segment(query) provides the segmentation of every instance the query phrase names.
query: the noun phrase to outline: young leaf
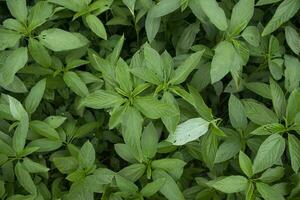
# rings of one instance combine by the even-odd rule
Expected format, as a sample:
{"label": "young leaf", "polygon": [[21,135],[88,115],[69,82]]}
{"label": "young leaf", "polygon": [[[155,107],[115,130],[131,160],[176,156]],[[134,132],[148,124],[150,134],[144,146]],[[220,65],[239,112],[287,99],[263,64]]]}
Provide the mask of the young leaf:
{"label": "young leaf", "polygon": [[19,182],[25,190],[31,194],[36,195],[37,191],[37,189],[34,182],[33,181],[30,175],[27,170],[25,170],[20,162],[18,162],[15,167],[15,173],[17,178]]}
{"label": "young leaf", "polygon": [[88,95],[89,93],[87,86],[85,84],[78,75],[74,72],[69,71],[64,74],[63,78],[67,86],[78,95],[82,97],[84,97]]}
{"label": "young leaf", "polygon": [[233,35],[239,34],[247,25],[252,17],[254,12],[254,0],[238,0],[240,1],[236,4],[235,5],[232,11],[230,23],[229,28],[229,33]]}
{"label": "young leaf", "polygon": [[28,113],[31,114],[35,112],[41,101],[44,94],[44,93],[46,86],[46,79],[43,79],[38,82],[37,82],[35,86],[33,86],[30,92],[26,98],[24,104],[25,102],[25,107]]}
{"label": "young leaf", "polygon": [[26,24],[27,18],[27,11],[26,0],[9,0],[11,1],[6,1],[7,6],[12,16],[13,16],[18,20],[25,24]]}
{"label": "young leaf", "polygon": [[121,104],[124,102],[124,99],[115,93],[109,91],[101,90],[96,90],[85,97],[81,100],[80,105],[83,106],[89,107],[95,109],[99,109],[108,108],[120,105]]}
{"label": "young leaf", "polygon": [[21,48],[18,48],[9,53],[8,57],[5,60],[3,64],[3,67],[0,68],[0,77],[1,83],[7,86],[9,84],[13,82],[15,74],[27,64],[28,58],[27,48],[23,47],[19,47]]}
{"label": "young leaf", "polygon": [[291,134],[289,134],[288,137],[288,144],[289,152],[291,160],[291,164],[292,168],[296,174],[297,173],[298,173],[300,165],[300,157],[298,152],[300,151],[300,142],[298,138]]}
{"label": "young leaf", "polygon": [[153,124],[154,123],[149,123],[144,129],[144,130],[141,137],[141,143],[143,154],[145,157],[150,158],[150,159],[154,157],[157,151],[159,138],[159,134],[158,134],[156,129]]}
{"label": "young leaf", "polygon": [[0,45],[0,49],[1,51],[7,49],[5,48],[10,48],[16,46],[16,45],[19,41],[21,37],[21,34],[17,33],[17,32],[4,29],[1,29],[0,27],[0,39],[1,37]]}
{"label": "young leaf", "polygon": [[201,136],[205,134],[208,130],[209,124],[211,124],[207,121],[201,118],[194,118],[186,121],[181,124],[178,125],[174,133],[169,135],[170,136],[166,139],[174,145],[183,145],[187,143],[197,139]]}
{"label": "young leaf", "polygon": [[40,121],[36,120],[30,122],[30,127],[33,131],[42,136],[46,137],[50,139],[54,139],[55,140],[60,139],[58,132],[53,128],[45,122]]}
{"label": "young leaf", "polygon": [[285,37],[288,45],[291,49],[296,55],[299,55],[300,51],[300,38],[299,34],[295,29],[290,26],[286,26],[285,29]]}
{"label": "young leaf", "polygon": [[38,64],[43,65],[41,66],[49,68],[52,62],[51,58],[46,48],[38,41],[36,39],[30,38],[28,47],[30,54]]}
{"label": "young leaf", "polygon": [[256,183],[256,187],[258,191],[262,196],[265,200],[284,200],[285,198],[276,190],[267,184],[261,182],[257,182],[259,183]]}
{"label": "young leaf", "polygon": [[152,8],[152,16],[158,18],[156,17],[161,17],[166,15],[174,11],[180,7],[180,0],[163,0],[158,3]]}
{"label": "young leaf", "polygon": [[241,192],[246,190],[248,186],[248,181],[245,177],[236,175],[232,175],[232,176],[225,177],[220,180],[211,181],[213,182],[208,184],[212,186],[212,187],[222,192],[227,193],[234,193]]}
{"label": "young leaf", "polygon": [[277,29],[284,23],[286,22],[295,15],[300,7],[300,2],[295,0],[284,0],[278,7],[276,10],[276,11],[272,18],[268,23],[264,29],[262,33],[262,36],[265,36],[271,33]]}
{"label": "young leaf", "polygon": [[185,199],[182,193],[178,187],[176,183],[171,176],[166,173],[165,171],[158,169],[157,169],[153,171],[153,179],[154,181],[158,180],[165,179],[165,184],[161,187],[159,191],[169,200],[183,200]]}
{"label": "young leaf", "polygon": [[249,178],[251,178],[253,174],[252,163],[251,159],[247,156],[244,152],[240,151],[239,156],[239,163],[240,167],[244,173]]}
{"label": "young leaf", "polygon": [[246,27],[242,34],[242,36],[247,42],[255,47],[258,47],[260,42],[260,33],[257,27],[255,26],[249,26],[247,27]]}
{"label": "young leaf", "polygon": [[166,180],[165,178],[160,178],[156,180],[150,183],[149,182],[146,186],[145,185],[141,191],[141,194],[145,197],[149,198],[153,195],[157,193],[164,184],[165,184]]}
{"label": "young leaf", "polygon": [[286,119],[289,125],[295,122],[295,118],[300,111],[300,103],[299,105],[300,97],[300,90],[298,89],[294,89],[296,90],[293,90],[288,99],[287,107],[286,112]]}
{"label": "young leaf", "polygon": [[195,5],[195,7],[198,3],[205,14],[206,14],[209,19],[219,30],[224,31],[226,30],[228,26],[227,23],[227,19],[225,13],[221,7],[219,6],[217,1],[215,0],[203,0],[201,1],[193,0]]}
{"label": "young leaf", "polygon": [[65,51],[80,48],[88,44],[88,40],[82,40],[81,38],[74,34],[70,32],[65,31],[61,29],[55,28],[54,28],[42,31],[38,37],[40,42],[49,49],[55,51]]}
{"label": "young leaf", "polygon": [[154,160],[151,164],[151,167],[154,169],[161,169],[169,173],[173,178],[178,179],[180,178],[183,172],[183,167],[187,164],[183,161],[178,159],[167,158],[165,159]]}
{"label": "young leaf", "polygon": [[239,99],[233,95],[231,95],[229,99],[228,105],[230,122],[231,122],[232,126],[236,129],[245,129],[247,126],[247,118],[244,109],[243,105]]}
{"label": "young leaf", "polygon": [[107,34],[105,28],[103,24],[100,19],[96,16],[91,14],[89,15],[87,15],[85,19],[87,23],[87,24],[89,27],[96,35],[105,40],[107,39]]}
{"label": "young leaf", "polygon": [[189,74],[196,68],[199,63],[204,51],[200,51],[191,55],[175,70],[174,74],[175,75],[171,78],[170,83],[176,85],[181,83],[185,81]]}
{"label": "young leaf", "polygon": [[53,6],[47,2],[45,1],[39,1],[41,2],[37,2],[30,10],[28,18],[28,29],[32,31],[33,30],[39,26],[40,26],[45,23],[47,19],[51,17],[53,13]]}
{"label": "young leaf", "polygon": [[82,146],[78,155],[78,160],[81,166],[85,168],[89,168],[92,167],[95,161],[95,151],[93,145],[88,141],[86,142],[85,142],[83,146]]}
{"label": "young leaf", "polygon": [[284,115],[286,106],[286,100],[283,92],[279,85],[272,79],[270,79],[270,85],[272,100],[273,106],[276,113],[279,118],[280,118]]}
{"label": "young leaf", "polygon": [[255,174],[264,170],[270,167],[276,163],[281,157],[285,149],[285,141],[280,134],[274,134],[270,136],[260,145],[257,154],[254,160],[253,166],[253,170]]}

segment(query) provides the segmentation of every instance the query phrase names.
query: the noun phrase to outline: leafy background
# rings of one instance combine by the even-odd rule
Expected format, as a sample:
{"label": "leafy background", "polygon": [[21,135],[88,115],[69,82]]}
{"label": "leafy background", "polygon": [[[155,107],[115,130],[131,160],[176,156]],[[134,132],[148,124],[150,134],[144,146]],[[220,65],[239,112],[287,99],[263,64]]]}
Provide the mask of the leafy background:
{"label": "leafy background", "polygon": [[235,199],[258,200],[299,199],[300,191],[300,138],[300,71],[299,0],[84,0],[1,0],[0,7],[0,132],[0,198],[12,200],[52,200],[59,199],[86,200],[93,199],[112,200],[131,199],[206,200]]}

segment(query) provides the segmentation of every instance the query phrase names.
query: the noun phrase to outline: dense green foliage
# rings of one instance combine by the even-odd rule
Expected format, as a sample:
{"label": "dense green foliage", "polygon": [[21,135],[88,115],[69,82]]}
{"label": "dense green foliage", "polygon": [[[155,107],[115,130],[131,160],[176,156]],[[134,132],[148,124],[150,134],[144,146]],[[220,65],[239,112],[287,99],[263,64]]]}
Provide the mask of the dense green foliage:
{"label": "dense green foliage", "polygon": [[144,200],[244,200],[300,200],[300,195],[300,61],[299,11],[300,0],[74,0],[1,0],[0,6],[0,199],[17,200]]}

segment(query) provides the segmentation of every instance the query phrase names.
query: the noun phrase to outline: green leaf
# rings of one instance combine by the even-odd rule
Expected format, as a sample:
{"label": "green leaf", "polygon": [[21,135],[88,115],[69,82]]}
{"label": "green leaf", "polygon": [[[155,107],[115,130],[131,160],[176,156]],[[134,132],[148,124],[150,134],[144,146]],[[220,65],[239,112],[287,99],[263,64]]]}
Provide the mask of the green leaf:
{"label": "green leaf", "polygon": [[134,107],[129,107],[123,117],[122,124],[122,134],[125,142],[130,148],[132,153],[139,162],[141,159],[142,152],[140,138],[141,140],[142,128],[143,118],[136,108],[132,108]]}
{"label": "green leaf", "polygon": [[154,17],[154,13],[153,9],[150,9],[147,14],[146,18],[145,23],[146,34],[149,42],[152,42],[155,38],[158,32],[160,27],[161,19],[160,17]]}
{"label": "green leaf", "polygon": [[151,166],[154,169],[161,169],[167,172],[175,179],[179,179],[181,176],[183,172],[183,169],[186,164],[184,161],[178,159],[170,158],[164,158],[166,159],[161,159],[152,161]]}
{"label": "green leaf", "polygon": [[21,22],[25,24],[26,24],[27,18],[27,11],[26,0],[9,0],[11,1],[6,1],[7,6],[12,16],[14,17]]}
{"label": "green leaf", "polygon": [[116,175],[115,178],[117,187],[122,191],[125,192],[132,193],[136,193],[138,191],[138,187],[133,183],[127,179],[122,177],[123,176]]}
{"label": "green leaf", "polygon": [[27,48],[23,47],[21,47],[14,50],[11,52],[10,52],[8,56],[4,62],[2,67],[0,69],[0,79],[2,83],[2,84],[7,85],[13,82],[14,81],[14,77],[17,72],[25,66],[28,60]]}
{"label": "green leaf", "polygon": [[129,145],[125,144],[115,144],[114,147],[117,154],[124,160],[130,163],[135,163],[137,162],[133,154],[133,153],[130,148]]}
{"label": "green leaf", "polygon": [[257,182],[259,183],[256,183],[256,187],[258,191],[262,196],[265,200],[282,200],[286,199],[279,193],[281,192],[279,192],[267,184],[261,182]]}
{"label": "green leaf", "polygon": [[217,136],[211,132],[209,132],[200,138],[200,147],[201,157],[206,166],[210,169],[212,169],[214,166],[214,161],[216,160],[216,156],[218,145],[218,143]]}
{"label": "green leaf", "polygon": [[228,32],[233,35],[233,36],[239,34],[247,25],[251,19],[253,15],[254,11],[254,0],[239,0],[239,2],[234,6],[232,11],[230,23]]}
{"label": "green leaf", "polygon": [[289,151],[291,162],[292,169],[293,169],[295,173],[298,173],[300,166],[300,157],[299,153],[300,149],[300,143],[299,139],[295,136],[291,134],[289,134],[288,137],[288,145]]}
{"label": "green leaf", "polygon": [[216,26],[219,30],[224,31],[228,28],[227,19],[224,10],[219,6],[217,1],[215,0],[201,0],[203,1],[192,0],[196,3],[193,3],[198,6],[199,5],[203,11],[207,16],[211,22],[212,23]]}
{"label": "green leaf", "polygon": [[221,41],[217,46],[215,50],[215,54],[212,61],[211,66],[210,77],[211,75],[211,82],[214,83],[221,80],[224,76],[232,70],[237,67],[239,58],[233,45],[230,43],[226,41]]}
{"label": "green leaf", "polygon": [[42,31],[38,37],[41,43],[49,49],[55,51],[65,51],[80,48],[85,46],[88,44],[88,40],[83,40],[79,37],[83,37],[82,35],[78,36],[70,32],[65,31],[61,29],[55,28],[54,28]]}
{"label": "green leaf", "polygon": [[157,51],[156,51],[148,45],[145,45],[144,50],[144,55],[146,67],[151,71],[158,77],[160,81],[162,81],[164,77],[163,78],[164,74],[163,67],[163,62],[160,56]]}
{"label": "green leaf", "polygon": [[300,51],[300,38],[299,34],[295,29],[290,26],[286,26],[285,29],[285,37],[288,45],[291,49],[296,55],[299,55]]}
{"label": "green leaf", "polygon": [[65,0],[48,0],[49,2],[54,3],[58,5],[62,6],[75,12],[78,12],[85,8],[86,6],[85,2],[81,0],[71,0],[73,1]]}
{"label": "green leaf", "polygon": [[136,2],[136,0],[122,0],[123,3],[127,6],[130,11],[133,16],[134,14],[134,9]]}
{"label": "green leaf", "polygon": [[19,41],[21,37],[22,36],[18,33],[17,32],[4,29],[0,29],[0,39],[1,37],[0,44],[0,49],[1,51],[7,49],[5,48],[10,48],[16,46]]}
{"label": "green leaf", "polygon": [[133,182],[137,181],[144,173],[146,169],[146,166],[143,164],[133,164],[124,168],[118,172],[118,174],[127,179]]}
{"label": "green leaf", "polygon": [[124,99],[120,96],[115,93],[109,91],[101,90],[96,90],[85,97],[81,100],[80,105],[83,106],[89,107],[95,109],[100,109],[114,107],[119,105],[123,103],[124,101]]}
{"label": "green leaf", "polygon": [[152,8],[152,16],[156,18],[159,17],[161,17],[173,12],[173,11],[177,10],[180,6],[180,0],[163,0],[158,3]]}
{"label": "green leaf", "polygon": [[232,176],[225,177],[219,180],[211,181],[213,182],[208,184],[212,186],[212,187],[222,192],[227,193],[234,193],[241,192],[246,190],[248,186],[248,181],[245,177],[236,175],[232,175]]}
{"label": "green leaf", "polygon": [[276,163],[281,157],[285,149],[285,140],[278,134],[275,134],[271,135],[261,144],[259,148],[253,164],[253,169],[255,174],[264,170],[270,167]]}
{"label": "green leaf", "polygon": [[49,171],[49,168],[48,168],[41,164],[37,162],[35,162],[28,158],[24,158],[22,164],[25,169],[30,173],[44,173]]}
{"label": "green leaf", "polygon": [[64,74],[63,78],[66,84],[73,92],[82,97],[84,97],[88,95],[89,93],[87,86],[85,84],[78,75],[74,72],[69,71],[65,73]]}
{"label": "green leaf", "polygon": [[67,118],[62,116],[50,116],[48,117],[44,120],[47,124],[48,124],[53,128],[55,129],[62,125]]}
{"label": "green leaf", "polygon": [[103,24],[99,18],[97,16],[90,14],[86,16],[85,19],[88,26],[96,35],[105,40],[107,39],[107,34],[105,28]]}
{"label": "green leaf", "polygon": [[27,116],[22,118],[21,118],[19,123],[14,133],[12,141],[12,146],[14,150],[18,153],[22,151],[24,149],[26,142],[28,129],[29,127],[29,120]]}
{"label": "green leaf", "polygon": [[274,3],[281,1],[282,0],[259,0],[256,4],[256,6],[260,6]]}
{"label": "green leaf", "polygon": [[273,106],[276,113],[279,118],[283,116],[285,112],[286,104],[285,96],[280,86],[272,79],[270,79],[270,85],[272,100]]}
{"label": "green leaf", "polygon": [[180,119],[180,112],[179,107],[175,98],[170,92],[164,92],[162,99],[162,100],[170,105],[172,105],[173,109],[176,113],[174,116],[164,116],[161,118],[163,123],[169,132],[170,133],[174,133],[177,125],[179,123]]}
{"label": "green leaf", "polygon": [[183,200],[185,199],[182,193],[178,187],[176,183],[171,176],[168,175],[165,171],[158,169],[157,169],[153,171],[153,179],[154,181],[158,180],[165,179],[165,184],[159,189],[160,193],[164,195],[168,200]]}
{"label": "green leaf", "polygon": [[10,96],[8,96],[9,106],[10,110],[10,114],[12,115],[14,119],[20,121],[25,118],[29,119],[28,118],[28,115],[22,104],[15,98]]}
{"label": "green leaf", "polygon": [[62,146],[62,142],[57,140],[54,140],[46,138],[41,138],[43,139],[38,139],[34,140],[28,144],[28,147],[36,147],[40,148],[36,151],[39,152],[46,152],[53,151],[61,147]]}
{"label": "green leaf", "polygon": [[141,192],[142,196],[149,198],[153,195],[157,193],[162,187],[165,184],[166,180],[165,178],[158,178],[158,179],[150,183],[149,183],[142,188]]}
{"label": "green leaf", "polygon": [[168,138],[167,137],[167,141],[171,142],[174,145],[183,145],[194,140],[198,139],[198,138],[206,133],[207,133],[210,122],[207,121],[201,118],[192,118],[178,125],[174,133],[170,134]]}
{"label": "green leaf", "polygon": [[181,83],[185,81],[189,74],[196,68],[199,63],[204,51],[200,51],[191,55],[175,70],[174,74],[175,75],[171,78],[170,83],[176,85]]}
{"label": "green leaf", "polygon": [[255,135],[270,135],[278,133],[282,133],[286,131],[286,126],[285,128],[282,124],[276,123],[271,123],[273,124],[269,124],[263,125],[252,131],[250,134]]}
{"label": "green leaf", "polygon": [[223,162],[232,158],[240,151],[241,147],[241,142],[237,139],[234,137],[228,137],[219,147],[217,151],[214,163],[219,163]]}
{"label": "green leaf", "polygon": [[31,31],[45,23],[47,20],[47,19],[51,17],[53,13],[53,6],[47,2],[45,1],[39,1],[41,2],[37,2],[30,10],[28,18],[28,29]]}
{"label": "green leaf", "polygon": [[258,47],[260,43],[260,33],[257,27],[255,26],[247,26],[243,32],[242,31],[242,36],[247,42],[255,47]]}
{"label": "green leaf", "polygon": [[142,113],[147,117],[151,119],[156,119],[160,118],[164,116],[173,116],[177,114],[173,109],[172,105],[169,104],[159,100],[151,96],[145,96],[143,97],[137,97],[134,101],[133,105]]}
{"label": "green leaf", "polygon": [[251,159],[247,156],[244,152],[240,151],[239,156],[239,163],[240,167],[244,173],[249,178],[251,178],[253,174],[252,163]]}
{"label": "green leaf", "polygon": [[26,191],[33,195],[37,194],[37,189],[34,182],[33,181],[30,175],[27,170],[25,170],[20,162],[18,162],[15,167],[15,174],[18,180],[18,181]]}
{"label": "green leaf", "polygon": [[249,119],[253,122],[259,125],[263,125],[268,124],[277,123],[278,121],[277,117],[273,111],[269,109],[265,106],[263,105],[250,99],[248,100],[244,100],[243,102],[246,114]]}
{"label": "green leaf", "polygon": [[294,121],[295,123],[295,119],[297,115],[300,111],[300,103],[299,105],[300,97],[300,90],[298,89],[294,89],[296,90],[293,90],[288,99],[288,101],[286,111],[286,118],[288,125],[293,124]]}
{"label": "green leaf", "polygon": [[116,79],[120,86],[120,88],[128,94],[132,91],[133,86],[132,84],[131,75],[129,71],[129,68],[127,64],[124,60],[120,58],[117,63],[116,69],[115,71],[116,75]]}
{"label": "green leaf", "polygon": [[279,166],[278,167],[272,168],[267,169],[259,178],[259,180],[265,183],[269,183],[277,181],[281,179],[284,175],[284,168]]}
{"label": "green leaf", "polygon": [[158,85],[162,82],[161,81],[157,75],[152,71],[149,69],[145,67],[136,67],[131,69],[130,70],[130,71],[132,74],[145,81],[153,84]]}
{"label": "green leaf", "polygon": [[26,110],[30,114],[34,113],[39,105],[43,97],[46,86],[46,79],[43,79],[36,83],[36,85],[31,88],[30,92],[26,98],[24,102]]}
{"label": "green leaf", "polygon": [[150,159],[154,157],[157,151],[159,138],[159,134],[158,134],[156,129],[153,123],[149,123],[144,129],[141,138],[141,145],[143,153],[143,154],[146,158],[150,158]]}
{"label": "green leaf", "polygon": [[262,33],[262,36],[265,36],[271,33],[277,29],[284,23],[286,22],[294,16],[297,12],[300,7],[300,2],[295,0],[284,0],[278,7],[276,10],[276,11],[272,18],[268,23],[264,29]]}
{"label": "green leaf", "polygon": [[258,82],[247,82],[249,83],[245,83],[245,87],[251,91],[263,97],[268,99],[272,99],[269,85],[268,85],[264,83]]}
{"label": "green leaf", "polygon": [[95,151],[93,145],[88,141],[86,142],[85,142],[83,146],[82,146],[78,155],[78,160],[81,166],[85,168],[89,168],[92,167],[95,161]]}
{"label": "green leaf", "polygon": [[69,174],[75,171],[78,167],[78,162],[76,158],[69,156],[67,157],[54,157],[52,161],[56,167],[61,173],[65,174]]}
{"label": "green leaf", "polygon": [[30,127],[33,131],[42,136],[46,137],[50,139],[54,139],[55,140],[60,139],[60,137],[57,131],[45,122],[36,120],[30,122]]}
{"label": "green leaf", "polygon": [[298,59],[294,57],[287,55],[285,55],[284,60],[285,58],[284,63],[286,68],[285,71],[285,88],[290,92],[299,87],[300,77],[300,70],[299,72],[297,65],[298,67],[300,63]]}
{"label": "green leaf", "polygon": [[28,47],[30,54],[36,62],[44,67],[49,68],[52,62],[52,60],[50,56],[49,53],[45,47],[38,41],[32,38],[29,38],[29,43]]}
{"label": "green leaf", "polygon": [[239,99],[233,95],[231,95],[229,99],[228,105],[230,122],[235,129],[240,129],[244,130],[247,126],[247,119],[245,111],[243,105]]}

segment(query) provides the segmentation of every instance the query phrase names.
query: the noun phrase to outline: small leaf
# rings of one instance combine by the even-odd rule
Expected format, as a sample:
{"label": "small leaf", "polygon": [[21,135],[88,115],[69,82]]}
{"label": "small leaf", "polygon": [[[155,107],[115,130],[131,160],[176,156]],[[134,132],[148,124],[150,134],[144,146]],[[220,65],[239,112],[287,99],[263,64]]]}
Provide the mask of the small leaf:
{"label": "small leaf", "polygon": [[174,11],[180,7],[180,0],[163,0],[158,3],[152,8],[152,16],[155,17],[155,18],[164,16]]}
{"label": "small leaf", "polygon": [[240,151],[239,156],[239,163],[240,167],[244,173],[249,178],[251,178],[253,174],[252,163],[251,159],[247,156],[244,152]]}
{"label": "small leaf", "polygon": [[12,16],[13,16],[18,20],[26,24],[27,18],[28,11],[27,13],[27,11],[26,0],[11,0],[6,2],[8,8]]}
{"label": "small leaf", "polygon": [[92,167],[95,161],[95,151],[93,145],[88,141],[86,142],[85,142],[83,146],[82,146],[78,155],[78,160],[81,166],[85,168],[89,168]]}
{"label": "small leaf", "polygon": [[207,121],[201,118],[195,118],[187,120],[183,123],[178,125],[174,133],[169,135],[170,136],[166,139],[174,145],[183,145],[187,143],[197,139],[201,136],[205,134],[208,130],[209,124],[211,124]]}
{"label": "small leaf", "polygon": [[245,129],[247,126],[247,120],[246,113],[245,113],[243,105],[239,99],[233,95],[231,95],[229,99],[228,105],[230,122],[235,129]]}
{"label": "small leaf", "polygon": [[276,123],[271,123],[273,124],[269,124],[263,125],[252,131],[250,134],[255,135],[270,135],[278,133],[282,133],[286,131],[286,129],[282,124]]}
{"label": "small leaf", "polygon": [[300,7],[300,3],[299,1],[291,0],[284,0],[278,7],[276,10],[276,11],[272,18],[268,23],[264,29],[262,33],[262,36],[265,36],[271,33],[277,29],[284,23],[286,22],[295,15]]}
{"label": "small leaf", "polygon": [[54,51],[65,51],[80,48],[86,45],[87,45],[88,41],[80,38],[76,35],[72,33],[56,28],[46,30],[42,31],[38,37],[41,43],[49,49],[53,50]]}
{"label": "small leaf", "polygon": [[300,38],[299,34],[295,29],[290,26],[286,26],[285,29],[285,37],[288,45],[296,55],[299,55],[300,51]]}
{"label": "small leaf", "polygon": [[260,34],[258,28],[254,26],[249,26],[243,31],[242,36],[247,42],[255,47],[258,47],[260,42]]}
{"label": "small leaf", "polygon": [[31,194],[35,195],[37,193],[37,189],[34,182],[33,181],[30,175],[27,170],[25,170],[20,162],[18,162],[15,167],[15,173],[17,178],[19,182],[25,190],[29,192]]}
{"label": "small leaf", "polygon": [[241,192],[246,190],[248,186],[248,181],[245,177],[236,175],[232,175],[221,179],[222,180],[211,181],[213,182],[208,184],[212,186],[212,187],[222,192],[227,193],[234,193]]}
{"label": "small leaf", "polygon": [[152,182],[147,184],[147,185],[142,188],[141,193],[143,196],[149,198],[160,190],[160,189],[165,183],[166,179],[164,178],[160,178]]}
{"label": "small leaf", "polygon": [[2,83],[2,84],[7,85],[13,82],[14,81],[14,77],[17,72],[25,66],[28,60],[28,57],[27,48],[23,47],[19,47],[21,48],[18,48],[9,53],[8,57],[6,58],[4,64],[3,62],[3,67],[0,68],[0,79]]}
{"label": "small leaf", "polygon": [[54,139],[55,140],[60,139],[60,137],[57,131],[45,122],[40,121],[36,120],[30,122],[30,127],[33,131],[42,136],[46,137],[50,139]]}
{"label": "small leaf", "polygon": [[91,15],[87,15],[85,19],[86,19],[87,24],[89,27],[96,35],[105,40],[107,39],[107,36],[105,28],[103,24],[99,18],[97,16],[93,15],[89,14]]}
{"label": "small leaf", "polygon": [[262,196],[265,200],[282,200],[286,199],[281,195],[282,194],[267,184],[261,182],[257,182],[259,183],[256,183],[256,187],[258,191]]}
{"label": "small leaf", "polygon": [[170,83],[175,85],[184,82],[190,73],[196,68],[199,63],[204,51],[200,51],[191,55],[176,69],[173,77],[171,78]]}
{"label": "small leaf", "polygon": [[253,169],[255,174],[264,170],[270,167],[276,163],[281,157],[285,149],[285,140],[278,134],[275,134],[271,135],[261,144],[259,148],[253,164]]}
{"label": "small leaf", "polygon": [[64,74],[63,78],[67,86],[74,92],[78,95],[82,97],[84,97],[88,95],[89,93],[87,86],[85,84],[78,75],[74,72],[69,71]]}
{"label": "small leaf", "polygon": [[51,58],[46,48],[38,41],[32,38],[29,39],[29,44],[28,46],[30,54],[38,64],[43,65],[41,66],[49,68],[52,62]]}
{"label": "small leaf", "polygon": [[291,162],[292,169],[293,169],[295,173],[298,173],[300,166],[300,157],[299,153],[300,149],[300,142],[298,138],[291,134],[289,134],[288,137],[288,145],[289,151]]}
{"label": "small leaf", "polygon": [[41,101],[44,94],[44,93],[46,86],[46,79],[43,79],[36,83],[36,85],[32,87],[30,92],[26,98],[25,101],[25,107],[29,114],[31,114],[35,112]]}

